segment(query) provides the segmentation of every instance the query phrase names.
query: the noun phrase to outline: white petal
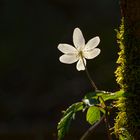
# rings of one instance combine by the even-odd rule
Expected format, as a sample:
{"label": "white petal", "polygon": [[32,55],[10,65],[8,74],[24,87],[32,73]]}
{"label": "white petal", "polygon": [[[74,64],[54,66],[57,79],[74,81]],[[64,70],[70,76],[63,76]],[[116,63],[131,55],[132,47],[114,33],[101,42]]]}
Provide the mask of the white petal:
{"label": "white petal", "polygon": [[85,48],[85,50],[89,50],[93,49],[98,46],[99,42],[100,42],[100,38],[98,37],[99,36],[95,37],[89,40],[86,45]]}
{"label": "white petal", "polygon": [[78,51],[80,48],[80,50],[85,47],[85,40],[81,31],[79,28],[75,28],[73,34],[73,42],[76,48],[78,48]]}
{"label": "white petal", "polygon": [[99,55],[101,51],[99,48],[95,48],[95,49],[88,51],[83,51],[83,56],[87,59],[92,59]]}
{"label": "white petal", "polygon": [[76,48],[68,44],[59,44],[58,47],[59,50],[64,53],[69,54],[77,53],[77,52]]}
{"label": "white petal", "polygon": [[[82,61],[82,59],[81,57],[77,63],[76,67],[78,71],[83,70],[85,70],[86,63],[86,59],[85,61],[84,57]],[[83,65],[83,61],[84,60],[84,63]]]}
{"label": "white petal", "polygon": [[78,62],[78,58],[77,55],[73,54],[69,55],[65,54],[63,55],[59,58],[60,62],[67,64],[71,64],[76,62],[77,60]]}

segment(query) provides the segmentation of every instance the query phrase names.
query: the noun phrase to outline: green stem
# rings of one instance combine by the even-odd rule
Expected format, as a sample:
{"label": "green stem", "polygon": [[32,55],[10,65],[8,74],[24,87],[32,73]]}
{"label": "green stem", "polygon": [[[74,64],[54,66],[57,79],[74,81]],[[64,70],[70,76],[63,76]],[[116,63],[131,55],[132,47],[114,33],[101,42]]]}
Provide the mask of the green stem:
{"label": "green stem", "polygon": [[[102,117],[102,118],[99,122],[89,128],[89,131],[88,129],[80,140],[86,140],[89,135],[96,127],[97,126],[100,124],[102,119],[104,120],[106,125],[108,137],[108,140],[112,140],[112,139],[110,132],[109,128],[110,129],[108,114],[108,110],[106,105],[102,97],[100,97],[103,102],[105,106],[105,112],[106,110],[105,115],[106,116]],[[98,91],[98,89],[91,77],[89,73],[85,63],[83,57],[81,56],[83,62],[83,66],[84,65],[87,76],[91,84],[95,91]]]}
{"label": "green stem", "polygon": [[98,89],[91,77],[89,73],[83,58],[82,56],[82,60],[85,68],[86,74],[91,84],[95,91],[98,91]]}
{"label": "green stem", "polygon": [[95,90],[96,92],[98,90],[97,87],[94,82],[91,78],[91,77],[87,69],[87,67],[85,67],[86,73],[89,80],[92,86]]}

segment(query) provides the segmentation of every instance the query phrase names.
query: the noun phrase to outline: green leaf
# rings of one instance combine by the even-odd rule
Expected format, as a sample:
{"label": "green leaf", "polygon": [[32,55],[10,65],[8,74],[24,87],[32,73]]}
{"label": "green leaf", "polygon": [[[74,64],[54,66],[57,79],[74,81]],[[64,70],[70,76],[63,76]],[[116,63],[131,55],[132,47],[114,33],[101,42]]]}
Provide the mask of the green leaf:
{"label": "green leaf", "polygon": [[85,95],[84,99],[88,99],[90,104],[93,105],[99,104],[99,97],[103,97],[101,98],[105,101],[110,100],[116,100],[121,97],[124,96],[125,96],[125,92],[122,90],[118,91],[113,93],[104,91],[92,92],[89,93]]}
{"label": "green leaf", "polygon": [[96,92],[89,92],[91,93],[87,93],[84,98],[85,99],[94,98],[98,97],[96,96]]}
{"label": "green leaf", "polygon": [[87,93],[84,98],[83,101],[84,103],[90,106],[94,105],[99,104],[99,102],[98,97],[96,92],[89,92],[91,93]]}
{"label": "green leaf", "polygon": [[96,122],[100,120],[100,111],[98,107],[92,106],[90,107],[89,108],[86,115],[86,120],[92,125]]}
{"label": "green leaf", "polygon": [[74,112],[70,111],[72,112],[70,112],[62,118],[58,124],[57,128],[58,130],[58,140],[61,140],[64,136],[67,131],[68,131],[71,121],[73,117],[72,117]]}
{"label": "green leaf", "polygon": [[64,136],[68,130],[70,126],[70,124],[73,118],[74,120],[75,116],[75,113],[79,111],[83,110],[83,102],[80,102],[73,104],[65,111],[64,112],[63,116],[58,124],[57,128],[58,132],[58,140],[64,139],[63,138]]}
{"label": "green leaf", "polygon": [[81,111],[83,108],[83,102],[78,102],[73,104],[68,108],[66,109],[68,110],[64,111],[63,117],[68,114],[68,113],[72,111],[73,112]]}
{"label": "green leaf", "polygon": [[111,100],[116,100],[124,95],[124,91],[122,90],[112,93],[97,93],[97,96],[101,96],[102,97],[104,101]]}

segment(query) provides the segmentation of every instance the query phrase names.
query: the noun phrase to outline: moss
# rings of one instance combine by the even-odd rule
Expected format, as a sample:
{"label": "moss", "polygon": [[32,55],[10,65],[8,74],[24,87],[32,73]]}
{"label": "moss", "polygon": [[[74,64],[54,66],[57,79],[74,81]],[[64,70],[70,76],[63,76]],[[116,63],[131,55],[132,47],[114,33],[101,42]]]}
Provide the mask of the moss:
{"label": "moss", "polygon": [[116,80],[118,84],[119,84],[121,89],[123,89],[126,93],[130,93],[125,97],[121,97],[116,103],[117,108],[118,106],[119,112],[116,118],[114,128],[115,134],[120,138],[118,139],[122,139],[131,140],[135,139],[136,140],[140,139],[140,104],[139,106],[140,100],[140,39],[135,36],[134,32],[136,29],[133,25],[133,27],[128,25],[127,23],[127,19],[122,18],[122,22],[119,31],[117,31],[117,41],[119,45],[120,48],[119,57],[117,61],[118,65],[119,65],[116,71],[115,70]]}

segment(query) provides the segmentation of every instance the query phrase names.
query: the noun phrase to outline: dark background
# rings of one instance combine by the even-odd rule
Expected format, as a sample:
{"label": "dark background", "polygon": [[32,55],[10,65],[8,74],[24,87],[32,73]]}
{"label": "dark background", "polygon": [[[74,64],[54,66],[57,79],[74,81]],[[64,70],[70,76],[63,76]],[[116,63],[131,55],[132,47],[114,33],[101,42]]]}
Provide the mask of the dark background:
{"label": "dark background", "polygon": [[[116,43],[116,33],[113,29],[118,28],[120,21],[120,13],[118,0],[48,0],[1,0],[0,3],[0,139],[3,140],[56,140],[56,126],[62,115],[61,111],[65,109],[73,103],[81,100],[84,94],[93,90],[86,76],[85,72],[78,72],[75,67],[75,64],[71,65],[66,65],[59,62],[59,56],[63,54],[57,50],[58,43],[65,43],[72,44],[72,35],[75,27],[79,27],[82,31],[85,37],[86,41],[98,35],[100,37],[101,41],[98,47],[101,49],[101,54],[95,59],[88,61],[88,68],[95,82],[99,89],[111,91],[116,91],[118,87],[115,81],[114,72],[116,68],[116,64],[118,47]],[[73,123],[69,132],[65,139],[69,139],[78,140],[89,126],[85,121],[85,116],[81,114],[78,114],[77,118]],[[106,140],[106,137],[104,128],[100,127],[93,138]]]}

